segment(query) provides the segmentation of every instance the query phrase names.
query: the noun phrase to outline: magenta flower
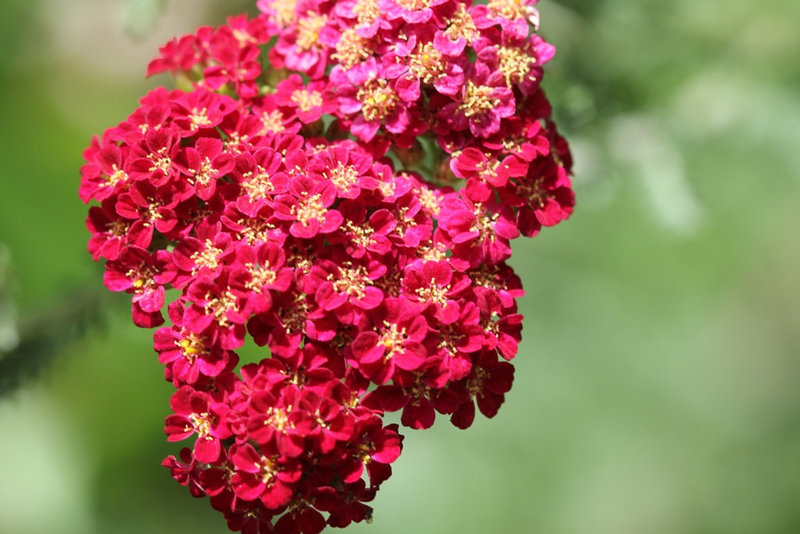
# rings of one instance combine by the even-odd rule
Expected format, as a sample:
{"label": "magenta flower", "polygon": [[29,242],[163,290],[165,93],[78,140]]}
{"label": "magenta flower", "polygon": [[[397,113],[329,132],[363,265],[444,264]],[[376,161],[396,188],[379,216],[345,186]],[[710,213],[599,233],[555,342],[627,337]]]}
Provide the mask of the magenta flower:
{"label": "magenta flower", "polygon": [[276,68],[287,68],[305,74],[312,79],[320,78],[324,74],[327,63],[326,59],[328,54],[327,47],[319,37],[329,22],[328,15],[319,11],[321,3],[316,0],[300,0],[296,3],[303,5],[298,8],[295,16],[286,30],[282,31],[276,44],[269,52],[269,59]]}
{"label": "magenta flower", "polygon": [[174,413],[166,418],[165,432],[168,436],[168,441],[177,441],[185,439],[193,435],[198,435],[194,445],[193,456],[197,461],[207,463],[216,463],[222,452],[221,440],[231,435],[224,422],[226,409],[224,405],[213,402],[205,392],[196,391],[189,386],[183,386],[175,392],[171,399],[170,403]]}
{"label": "magenta flower", "polygon": [[187,286],[186,293],[188,306],[184,310],[182,320],[186,327],[194,333],[219,338],[220,347],[232,350],[240,347],[244,343],[245,331],[245,325],[250,315],[250,311],[247,300],[235,294],[227,284],[229,271],[225,270],[216,280],[204,277],[200,277]]}
{"label": "magenta flower", "polygon": [[478,356],[469,377],[465,378],[455,389],[461,392],[465,400],[456,408],[451,417],[453,424],[459,428],[466,428],[472,425],[475,414],[475,404],[477,403],[479,410],[488,417],[492,417],[496,414],[504,400],[504,394],[510,390],[513,380],[514,369],[512,365],[503,361],[497,361],[490,351]]}
{"label": "magenta flower", "polygon": [[542,158],[533,162],[526,176],[520,183],[516,183],[505,192],[502,192],[505,201],[511,205],[519,208],[517,212],[517,225],[523,235],[530,237],[537,234],[542,226],[552,226],[565,219],[571,214],[574,203],[574,195],[570,186],[570,179],[565,169],[557,164],[552,158]]}
{"label": "magenta flower", "polygon": [[101,206],[91,206],[86,222],[87,227],[92,234],[88,244],[88,249],[96,262],[101,257],[107,260],[116,260],[128,242],[128,236],[131,224],[128,220],[124,220],[115,212],[112,201],[103,202]]}
{"label": "magenta flower", "polygon": [[426,309],[433,309],[435,317],[445,324],[449,324],[458,319],[460,307],[456,299],[460,292],[467,288],[470,284],[469,279],[453,271],[452,267],[445,261],[430,261],[418,264],[414,264],[406,270],[403,286],[403,293],[411,302],[418,302],[425,305]]}
{"label": "magenta flower", "polygon": [[107,288],[112,291],[125,291],[132,294],[132,317],[135,324],[144,327],[158,326],[164,322],[161,312],[165,298],[165,292],[164,285],[170,281],[171,275],[165,269],[168,255],[163,250],[152,254],[141,248],[130,246],[122,251],[118,260],[109,262],[104,277],[104,282]]}
{"label": "magenta flower", "polygon": [[222,141],[211,137],[199,138],[193,147],[185,147],[184,154],[185,162],[180,164],[181,170],[188,176],[187,180],[194,189],[196,196],[202,200],[209,200],[215,193],[218,180],[222,179],[234,169],[234,161],[230,154],[225,152]]}
{"label": "magenta flower", "polygon": [[275,198],[275,218],[292,222],[288,232],[296,238],[310,239],[319,234],[328,234],[337,230],[343,221],[341,213],[334,209],[330,209],[336,198],[336,187],[332,182],[324,181],[316,181],[307,176],[301,175],[293,179],[289,186],[289,192]]}
{"label": "magenta flower", "polygon": [[278,84],[275,100],[278,105],[289,110],[288,116],[295,116],[305,125],[319,120],[323,114],[330,114],[338,108],[338,102],[327,81],[319,80],[304,84],[300,76],[293,74]]}
{"label": "magenta flower", "polygon": [[181,137],[188,137],[201,132],[208,132],[221,124],[226,117],[236,109],[238,103],[231,97],[207,90],[199,89],[190,93],[180,92],[171,98],[173,123],[177,127]]}
{"label": "magenta flower", "polygon": [[286,265],[286,258],[283,249],[274,242],[261,242],[257,248],[249,245],[241,245],[236,251],[236,260],[231,277],[231,284],[232,292],[242,298],[246,299],[246,308],[257,314],[268,312],[272,307],[272,292],[281,293],[286,293],[293,284],[293,270]]}
{"label": "magenta flower", "polygon": [[382,125],[392,134],[403,134],[408,130],[419,131],[422,126],[417,113],[412,106],[419,97],[419,85],[411,78],[390,79],[375,59],[371,57],[364,62],[347,71],[335,67],[331,74],[331,80],[337,87],[341,113],[348,117],[357,114],[349,130],[360,140],[368,142],[373,139]]}
{"label": "magenta flower", "polygon": [[159,361],[166,366],[166,377],[177,387],[184,384],[189,385],[195,385],[204,377],[212,378],[216,377],[236,363],[238,359],[236,355],[215,345],[211,339],[203,335],[198,335],[182,327],[175,326],[161,328],[154,333],[154,348],[159,354]]}
{"label": "magenta flower", "polygon": [[237,156],[235,167],[232,172],[233,179],[240,186],[236,207],[241,213],[249,217],[255,217],[265,206],[273,207],[275,195],[288,193],[290,178],[283,170],[283,159],[280,153],[270,147],[263,147],[254,152],[244,152]]}
{"label": "magenta flower", "polygon": [[212,226],[201,226],[196,229],[198,238],[190,237],[184,238],[174,250],[171,257],[175,272],[174,285],[178,288],[182,288],[193,281],[199,276],[217,277],[235,252],[234,242],[229,234],[219,232],[219,225]]}
{"label": "magenta flower", "polygon": [[308,169],[310,176],[321,181],[330,181],[336,188],[338,198],[355,199],[360,195],[362,190],[372,191],[378,188],[379,182],[372,174],[372,166],[373,160],[371,156],[359,149],[357,144],[350,142],[344,142],[340,144],[330,146],[315,153],[309,162]]}
{"label": "magenta flower", "polygon": [[485,153],[474,147],[465,148],[456,158],[451,159],[450,166],[456,176],[467,180],[465,191],[467,197],[474,202],[485,202],[489,200],[495,190],[502,188],[507,184],[510,178],[518,178],[527,174],[528,166],[524,160],[514,155],[506,157],[501,161],[490,154]]}
{"label": "magenta flower", "polygon": [[240,445],[233,445],[229,454],[229,459],[233,466],[235,473],[231,480],[231,486],[236,496],[246,501],[259,499],[267,509],[275,511],[280,509],[290,501],[294,492],[293,486],[300,478],[302,474],[299,462],[282,458],[276,453],[265,455],[258,452],[248,443]]}
{"label": "magenta flower", "polygon": [[335,260],[323,260],[312,266],[304,280],[303,291],[308,294],[313,294],[316,301],[323,310],[336,312],[338,318],[346,324],[356,320],[354,313],[359,314],[365,311],[374,309],[383,301],[384,295],[380,288],[375,286],[375,281],[383,276],[388,268],[381,262],[374,260],[362,263],[355,263],[340,257]]}
{"label": "magenta flower", "polygon": [[501,118],[511,117],[515,113],[516,105],[514,95],[510,89],[505,86],[505,81],[500,71],[492,71],[482,63],[474,63],[466,73],[465,83],[455,101],[444,106],[436,117],[456,131],[468,128],[473,135],[480,138],[489,136],[499,131]]}
{"label": "magenta flower", "polygon": [[80,190],[80,197],[86,204],[91,198],[101,202],[113,195],[123,192],[132,179],[124,167],[123,162],[127,160],[130,148],[126,146],[120,147],[114,143],[102,144],[96,136],[92,141],[92,145],[84,152],[84,158],[88,161],[81,169],[82,180]]}
{"label": "magenta flower", "polygon": [[343,214],[344,220],[340,231],[344,240],[346,253],[355,260],[366,256],[371,259],[377,259],[391,252],[393,246],[388,237],[396,227],[396,221],[390,212],[384,208],[373,211],[367,221],[367,211],[363,202],[355,201],[343,201],[339,207],[339,211]]}
{"label": "magenta flower", "polygon": [[420,313],[424,308],[401,298],[388,298],[372,319],[374,325],[372,329],[361,331],[350,346],[351,355],[347,361],[360,371],[364,376],[377,384],[383,384],[392,378],[396,367],[409,371],[413,371],[420,368],[429,353],[423,343],[429,331],[428,323]]}
{"label": "magenta flower", "polygon": [[475,5],[471,11],[474,22],[477,28],[481,29],[490,28],[497,24],[506,32],[523,37],[528,34],[530,25],[538,27],[538,12],[535,7],[539,0],[490,0],[485,4]]}

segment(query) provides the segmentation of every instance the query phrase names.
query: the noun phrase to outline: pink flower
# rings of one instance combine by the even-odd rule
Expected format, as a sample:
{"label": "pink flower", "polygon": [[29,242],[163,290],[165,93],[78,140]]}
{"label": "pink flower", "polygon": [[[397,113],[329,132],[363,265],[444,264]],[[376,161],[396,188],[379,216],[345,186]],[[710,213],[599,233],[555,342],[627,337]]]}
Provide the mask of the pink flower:
{"label": "pink flower", "polygon": [[492,71],[482,63],[473,63],[466,73],[466,81],[455,101],[445,105],[437,115],[437,118],[445,123],[451,128],[458,131],[468,128],[475,137],[487,137],[497,132],[500,128],[500,119],[514,115],[516,107],[514,95],[506,86],[502,74],[498,71]]}
{"label": "pink flower", "polygon": [[444,24],[439,27],[436,32],[434,38],[434,44],[437,50],[448,56],[455,57],[461,56],[464,51],[466,46],[472,46],[474,42],[480,35],[471,14],[468,10],[465,3],[457,2],[453,11],[446,19]]}
{"label": "pink flower", "polygon": [[180,223],[175,210],[180,199],[177,188],[168,186],[157,188],[147,181],[139,181],[129,188],[127,192],[120,195],[115,207],[118,215],[125,219],[133,221],[128,234],[129,241],[141,247],[150,247],[155,231],[165,235],[171,234]]}
{"label": "pink flower", "polygon": [[508,362],[498,361],[492,352],[485,352],[477,356],[470,376],[466,378],[456,386],[456,390],[461,392],[465,399],[457,408],[451,417],[451,422],[459,428],[466,428],[472,425],[475,414],[475,400],[479,409],[487,417],[494,417],[504,401],[504,394],[510,390],[513,380],[514,368]]}
{"label": "pink flower", "polygon": [[419,264],[414,264],[406,270],[403,282],[403,293],[411,302],[418,302],[433,310],[436,318],[445,324],[449,324],[458,319],[460,308],[456,298],[458,294],[470,285],[469,279],[453,271],[452,267],[445,261],[430,261]]}
{"label": "pink flower", "polygon": [[401,18],[406,22],[412,24],[419,24],[427,22],[433,17],[434,13],[433,9],[442,4],[449,3],[451,0],[418,0],[414,1],[402,0],[378,0],[378,7],[385,15],[389,21]]}
{"label": "pink flower", "polygon": [[150,317],[156,315],[160,318],[160,311],[164,304],[165,292],[164,286],[172,276],[164,272],[169,255],[164,251],[159,250],[156,254],[151,254],[145,250],[135,246],[129,246],[124,249],[120,255],[119,260],[108,262],[104,278],[105,286],[112,291],[125,291],[133,294],[132,301],[134,319],[137,315],[143,315],[143,320],[138,322],[145,321],[144,316]]}
{"label": "pink flower", "polygon": [[524,37],[529,33],[529,24],[538,27],[538,12],[535,7],[539,0],[489,0],[487,3],[473,6],[471,14],[477,28],[484,29],[499,24],[505,32]]}
{"label": "pink flower", "polygon": [[203,200],[208,200],[215,194],[217,183],[234,169],[234,161],[230,154],[223,151],[223,144],[221,140],[211,137],[204,137],[197,140],[194,146],[187,147],[184,153],[185,163],[180,164],[182,170],[188,177],[188,181],[193,187],[197,197]]}
{"label": "pink flower", "polygon": [[235,247],[230,235],[220,231],[220,224],[211,226],[201,225],[195,230],[197,237],[187,237],[181,240],[173,252],[171,257],[175,272],[174,286],[180,289],[184,287],[200,276],[216,277],[221,273],[224,266],[229,263],[231,258],[235,251]]}
{"label": "pink flower", "polygon": [[181,137],[188,137],[201,131],[205,132],[211,130],[223,122],[227,115],[234,111],[237,106],[236,101],[231,97],[203,89],[198,89],[191,92],[179,92],[176,97],[172,98],[172,105],[173,123],[178,129]]}
{"label": "pink flower", "polygon": [[453,253],[451,263],[458,269],[474,268],[483,263],[496,264],[509,258],[511,254],[509,241],[517,237],[520,233],[515,223],[512,212],[507,206],[494,202],[482,204],[475,204],[454,194],[447,197],[442,203],[440,226],[450,240]]}
{"label": "pink flower", "polygon": [[165,429],[169,441],[177,441],[185,439],[192,435],[197,435],[194,447],[193,456],[197,461],[205,463],[216,463],[222,452],[221,440],[231,435],[224,422],[226,408],[222,405],[213,402],[207,394],[193,389],[189,386],[183,386],[173,394],[170,403],[175,413],[167,417]]}
{"label": "pink flower", "polygon": [[271,451],[263,455],[258,452],[248,442],[241,445],[234,445],[230,450],[229,459],[233,466],[235,474],[231,480],[231,485],[237,497],[244,500],[260,500],[267,509],[277,511],[291,500],[294,492],[294,486],[302,475],[299,462],[286,459]]}
{"label": "pink flower", "polygon": [[307,124],[314,122],[320,119],[322,115],[331,113],[338,108],[338,102],[327,81],[319,80],[304,84],[299,75],[293,74],[278,84],[275,100],[280,106],[289,109],[289,116],[295,115],[302,123]]}
{"label": "pink flower", "polygon": [[212,339],[202,335],[198,335],[182,327],[175,326],[161,328],[154,333],[154,348],[159,354],[159,361],[166,366],[165,375],[177,387],[184,384],[193,385],[197,384],[201,377],[216,377],[236,363],[238,359],[235,353],[222,349],[215,344]]}
{"label": "pink flower", "polygon": [[357,263],[334,256],[334,260],[323,260],[312,266],[308,274],[304,279],[303,291],[308,294],[313,294],[316,301],[324,311],[336,311],[338,318],[346,324],[355,320],[351,314],[374,309],[383,301],[384,295],[382,291],[374,285],[376,280],[383,276],[388,268],[381,262],[374,260],[362,263]]}
{"label": "pink flower", "polygon": [[335,3],[333,13],[342,20],[344,28],[353,28],[355,34],[364,39],[370,39],[376,36],[377,32],[381,29],[387,30],[392,28],[391,24],[385,17],[381,16],[381,11],[379,5],[379,0],[343,0]]}
{"label": "pink flower", "polygon": [[165,71],[176,72],[181,70],[186,71],[190,71],[194,65],[204,60],[204,57],[198,49],[197,37],[193,35],[186,35],[179,38],[174,38],[159,49],[160,56],[149,63],[146,74],[148,77]]}
{"label": "pink flower", "polygon": [[485,153],[474,147],[470,147],[465,149],[456,157],[451,160],[450,166],[456,176],[467,180],[465,191],[468,198],[475,202],[485,202],[493,196],[494,188],[501,188],[505,186],[510,178],[524,176],[528,169],[527,163],[522,159],[514,155],[506,157],[501,161],[490,154]]}
{"label": "pink flower", "polygon": [[181,149],[180,140],[180,135],[177,129],[169,128],[148,131],[145,135],[144,142],[134,147],[129,157],[131,161],[129,168],[130,177],[138,181],[145,181],[157,187],[161,187],[178,178],[181,170],[175,163],[175,159]]}
{"label": "pink flower", "polygon": [[310,239],[319,234],[328,234],[338,229],[343,220],[341,213],[334,209],[330,209],[336,198],[336,186],[330,181],[316,181],[307,176],[301,175],[294,178],[289,185],[289,193],[278,196],[275,200],[275,217],[281,220],[292,221],[289,231],[292,235],[298,238]]}
{"label": "pink flower", "polygon": [[[540,155],[547,155],[550,150],[550,142],[542,129],[542,125],[536,113],[525,113],[516,115],[503,120],[501,131],[488,138],[482,140],[482,146],[491,153],[505,153],[516,157],[528,163]],[[528,103],[537,100],[537,95],[526,99],[526,111],[529,107]]]}
{"label": "pink flower", "polygon": [[537,35],[518,34],[502,31],[496,28],[491,28],[483,33],[483,37],[476,42],[475,47],[478,61],[486,64],[490,69],[502,73],[508,87],[517,86],[525,94],[533,93],[538,87],[542,74],[542,65],[551,59],[555,49]]}
{"label": "pink flower", "polygon": [[131,226],[130,222],[121,218],[114,210],[113,199],[109,199],[100,206],[91,206],[86,222],[87,227],[92,234],[88,244],[88,249],[95,261],[102,257],[108,260],[117,260],[121,251],[128,241],[128,235]]}
{"label": "pink flower", "polygon": [[283,293],[288,292],[293,283],[293,270],[286,265],[286,258],[283,249],[274,242],[261,242],[257,248],[249,245],[240,245],[236,251],[236,261],[231,277],[232,292],[247,300],[246,307],[256,313],[263,313],[269,311],[272,307],[272,292]]}
{"label": "pink flower", "polygon": [[574,194],[570,186],[570,179],[565,169],[554,162],[552,158],[540,158],[532,163],[526,176],[520,183],[516,183],[506,191],[502,192],[503,200],[510,205],[519,207],[517,214],[517,225],[523,235],[530,237],[536,235],[543,226],[552,226],[569,217],[574,205]]}
{"label": "pink flower", "polygon": [[324,74],[327,62],[328,49],[320,37],[329,21],[329,15],[319,11],[319,7],[324,4],[315,0],[299,0],[300,7],[292,23],[285,30],[281,32],[278,40],[274,47],[270,49],[269,58],[273,65],[278,68],[286,68],[300,72],[315,80]]}
{"label": "pink flower", "polygon": [[339,198],[355,199],[360,195],[362,190],[372,191],[378,187],[379,183],[372,175],[372,157],[359,148],[355,143],[346,141],[339,144],[329,146],[313,155],[308,165],[308,171],[310,176],[320,181],[329,181],[335,186]]}
{"label": "pink flower", "polygon": [[228,284],[229,271],[223,270],[221,275],[215,280],[204,277],[200,277],[187,286],[186,293],[188,301],[188,307],[184,310],[182,321],[189,330],[199,335],[219,336],[221,348],[233,350],[244,344],[245,330],[245,325],[251,314],[247,300],[235,294]]}
{"label": "pink flower", "polygon": [[384,306],[378,310],[372,320],[374,326],[370,329],[361,331],[350,346],[351,355],[348,361],[366,377],[377,384],[385,384],[394,374],[395,366],[410,372],[418,369],[424,362],[428,354],[423,342],[429,331],[428,323],[420,313],[423,307],[401,298],[389,298],[384,302]]}
{"label": "pink flower", "polygon": [[396,222],[389,210],[382,208],[375,211],[366,220],[367,212],[364,202],[354,201],[344,201],[339,206],[339,210],[343,215],[344,219],[340,231],[344,240],[346,253],[355,260],[366,256],[372,259],[376,259],[392,251],[392,243],[388,237],[396,226]]}
{"label": "pink flower", "polygon": [[92,141],[92,145],[83,153],[87,163],[81,167],[81,175],[82,179],[80,191],[82,202],[87,203],[91,200],[103,201],[112,196],[123,192],[130,184],[131,178],[126,170],[129,160],[130,147],[126,146],[121,147],[113,143],[102,144],[96,136]]}
{"label": "pink flower", "polygon": [[382,124],[387,131],[393,134],[402,134],[410,130],[416,133],[424,132],[424,126],[413,106],[419,97],[419,86],[412,78],[404,77],[392,81],[371,56],[364,62],[347,71],[335,67],[331,74],[331,80],[336,85],[339,98],[340,112],[346,116],[356,115],[350,130],[360,140],[368,142],[374,138]]}
{"label": "pink flower", "polygon": [[283,170],[283,162],[281,154],[270,147],[263,147],[253,152],[248,151],[238,155],[232,177],[240,187],[240,192],[235,205],[244,215],[255,217],[264,206],[272,206],[274,202],[274,197],[288,192],[290,178]]}

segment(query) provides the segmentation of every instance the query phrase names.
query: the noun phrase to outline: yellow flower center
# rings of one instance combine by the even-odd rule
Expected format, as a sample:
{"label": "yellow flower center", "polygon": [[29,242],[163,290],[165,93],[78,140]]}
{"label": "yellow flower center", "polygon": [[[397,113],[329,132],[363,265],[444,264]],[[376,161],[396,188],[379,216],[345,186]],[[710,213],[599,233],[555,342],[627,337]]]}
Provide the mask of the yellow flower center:
{"label": "yellow flower center", "polygon": [[252,264],[247,264],[247,268],[251,275],[251,280],[246,283],[245,287],[257,293],[261,293],[264,286],[274,283],[277,277],[277,273],[270,269],[270,265],[268,261],[264,265]]}
{"label": "yellow flower center", "polygon": [[345,165],[339,162],[337,166],[329,172],[329,174],[326,173],[326,177],[331,180],[338,189],[342,191],[346,191],[356,184],[358,180],[358,171],[353,165]]}
{"label": "yellow flower center", "polygon": [[205,247],[203,250],[194,252],[189,258],[196,264],[192,271],[193,275],[197,274],[200,268],[205,267],[215,271],[218,266],[218,257],[222,254],[222,250],[213,246],[213,242],[209,239],[206,239],[205,243]]}
{"label": "yellow flower center", "polygon": [[402,343],[407,339],[405,327],[398,329],[398,325],[383,320],[383,324],[385,328],[381,337],[378,343],[383,345],[386,351],[385,356],[387,359],[393,356],[396,352],[402,348]]}
{"label": "yellow flower center", "polygon": [[212,124],[207,114],[207,108],[203,108],[199,110],[193,107],[188,117],[190,120],[193,130],[198,130],[200,127],[209,126]]}
{"label": "yellow flower center", "polygon": [[509,20],[514,20],[522,18],[526,18],[534,12],[533,8],[525,3],[525,0],[489,0],[487,6],[492,14],[492,18],[503,18]]}
{"label": "yellow flower center", "polygon": [[301,201],[299,204],[292,207],[292,214],[296,216],[298,221],[304,226],[308,226],[311,219],[316,219],[321,222],[324,218],[327,210],[323,205],[321,201],[321,194],[316,194]]}
{"label": "yellow flower center", "polygon": [[302,112],[308,112],[313,109],[322,106],[323,102],[322,96],[320,92],[311,90],[301,89],[297,89],[291,95],[291,99],[298,107]]}
{"label": "yellow flower center", "polygon": [[359,26],[369,26],[379,17],[380,13],[377,0],[357,0],[357,1],[353,8],[353,12],[357,15],[357,21]]}
{"label": "yellow flower center", "polygon": [[368,121],[381,120],[392,112],[396,104],[398,97],[394,91],[388,86],[388,82],[383,78],[369,80],[359,90],[357,94],[357,98],[362,104],[362,111],[364,118]]}
{"label": "yellow flower center", "polygon": [[493,88],[489,86],[480,86],[469,80],[466,87],[464,99],[458,109],[468,118],[478,115],[481,115],[493,108],[499,103],[498,100],[492,97]]}
{"label": "yellow flower center", "polygon": [[272,110],[274,111],[261,113],[260,118],[262,125],[262,129],[259,135],[263,135],[267,133],[279,133],[284,131],[283,116],[279,110]]}
{"label": "yellow flower center", "polygon": [[148,154],[147,159],[151,161],[152,165],[149,169],[150,173],[158,170],[167,175],[172,165],[172,160],[166,154],[167,148],[164,147],[158,150],[157,154]]}
{"label": "yellow flower center", "polygon": [[523,81],[530,72],[530,65],[535,62],[535,58],[529,55],[524,51],[518,47],[498,47],[498,55],[500,60],[499,69],[503,74],[508,86]]}
{"label": "yellow flower center", "polygon": [[444,33],[451,41],[455,41],[460,38],[464,38],[470,47],[479,34],[471,15],[466,9],[462,3],[459,3],[457,10],[451,19],[447,28]]}
{"label": "yellow flower center", "polygon": [[313,48],[320,48],[324,46],[319,40],[319,32],[325,25],[327,21],[327,15],[316,14],[309,11],[306,16],[298,21],[298,28],[297,32],[296,45],[303,50],[310,50]]}
{"label": "yellow flower center", "polygon": [[409,56],[409,70],[413,74],[423,83],[428,84],[434,83],[444,72],[444,63],[441,52],[440,53],[430,41],[418,47],[417,51],[413,53]]}
{"label": "yellow flower center", "polygon": [[357,34],[354,28],[349,28],[342,33],[336,47],[336,52],[331,56],[334,60],[339,62],[342,66],[346,70],[351,68],[361,61],[367,58],[371,55],[372,51],[369,47],[369,41]]}
{"label": "yellow flower center", "polygon": [[105,182],[108,187],[113,187],[120,182],[124,182],[128,180],[128,175],[123,170],[118,168],[117,164],[112,164],[112,173],[105,177]]}
{"label": "yellow flower center", "polygon": [[432,278],[428,287],[418,287],[415,292],[419,296],[420,300],[429,303],[435,303],[444,306],[447,300],[447,292],[449,289],[449,284],[445,286],[439,286],[436,282],[435,278]]}
{"label": "yellow flower center", "polygon": [[339,277],[333,283],[334,289],[340,293],[346,293],[352,297],[361,298],[365,295],[365,287],[372,284],[368,277],[366,269],[360,265],[353,267],[351,262],[345,261],[339,271]]}
{"label": "yellow flower center", "polygon": [[430,0],[395,0],[396,4],[409,11],[414,11],[421,10],[430,6]]}
{"label": "yellow flower center", "polygon": [[206,295],[207,303],[205,307],[205,311],[214,315],[215,320],[220,327],[229,327],[231,324],[227,317],[227,313],[237,309],[236,296],[229,290],[219,297],[213,297],[210,295]]}

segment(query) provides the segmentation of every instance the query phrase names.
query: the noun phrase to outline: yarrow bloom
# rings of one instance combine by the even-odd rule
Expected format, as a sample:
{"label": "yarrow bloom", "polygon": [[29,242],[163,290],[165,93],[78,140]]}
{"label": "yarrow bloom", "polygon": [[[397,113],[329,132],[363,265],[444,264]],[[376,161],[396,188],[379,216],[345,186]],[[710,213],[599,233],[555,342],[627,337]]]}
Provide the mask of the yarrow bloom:
{"label": "yarrow bloom", "polygon": [[[373,518],[370,504],[403,449],[399,425],[383,422],[386,412],[399,412],[402,426],[424,430],[446,415],[457,428],[469,428],[478,412],[493,418],[511,387],[522,322],[515,300],[523,294],[520,281],[508,265],[513,238],[532,235],[569,217],[574,206],[569,148],[551,120],[549,103],[540,86],[544,66],[555,52],[538,34],[536,0],[492,0],[480,5],[463,0],[258,0],[259,16],[233,16],[223,25],[171,40],[150,64],[146,74],[171,73],[183,90],[153,89],[127,119],[93,139],[85,151],[79,195],[89,207],[90,254],[106,260],[104,281],[109,290],[130,293],[134,324],[155,330],[154,349],[174,390],[164,428],[169,441],[185,441],[186,447],[162,463],[193,496],[207,496],[233,530],[247,533],[310,534]],[[240,366],[237,352],[249,339],[265,351],[262,361]]]}

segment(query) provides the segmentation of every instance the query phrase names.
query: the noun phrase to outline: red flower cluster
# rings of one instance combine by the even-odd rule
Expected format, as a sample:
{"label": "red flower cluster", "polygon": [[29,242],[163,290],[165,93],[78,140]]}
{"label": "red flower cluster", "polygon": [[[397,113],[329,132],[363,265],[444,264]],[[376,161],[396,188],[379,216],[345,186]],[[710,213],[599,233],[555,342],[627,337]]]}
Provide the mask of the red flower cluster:
{"label": "red flower cluster", "polygon": [[[170,441],[194,439],[193,447],[165,460],[174,477],[196,496],[208,495],[232,529],[250,533],[318,533],[327,525],[342,527],[371,517],[370,502],[402,449],[398,425],[383,425],[383,413],[402,410],[401,424],[418,429],[431,427],[437,411],[461,429],[472,425],[476,407],[489,418],[497,412],[511,386],[522,321],[514,300],[522,294],[520,281],[507,264],[511,238],[531,235],[568,217],[573,208],[569,150],[550,119],[550,106],[538,83],[554,49],[535,33],[535,0],[491,0],[483,6],[457,0],[259,0],[260,17],[236,16],[219,28],[204,28],[165,45],[147,73],[171,72],[187,91],[154,89],[128,119],[94,139],[84,155],[80,196],[89,203],[90,253],[106,260],[105,286],[132,294],[132,317],[137,326],[153,328],[169,322],[154,333],[154,346],[175,389],[165,429]],[[271,356],[237,370],[237,352],[248,335]]]}

